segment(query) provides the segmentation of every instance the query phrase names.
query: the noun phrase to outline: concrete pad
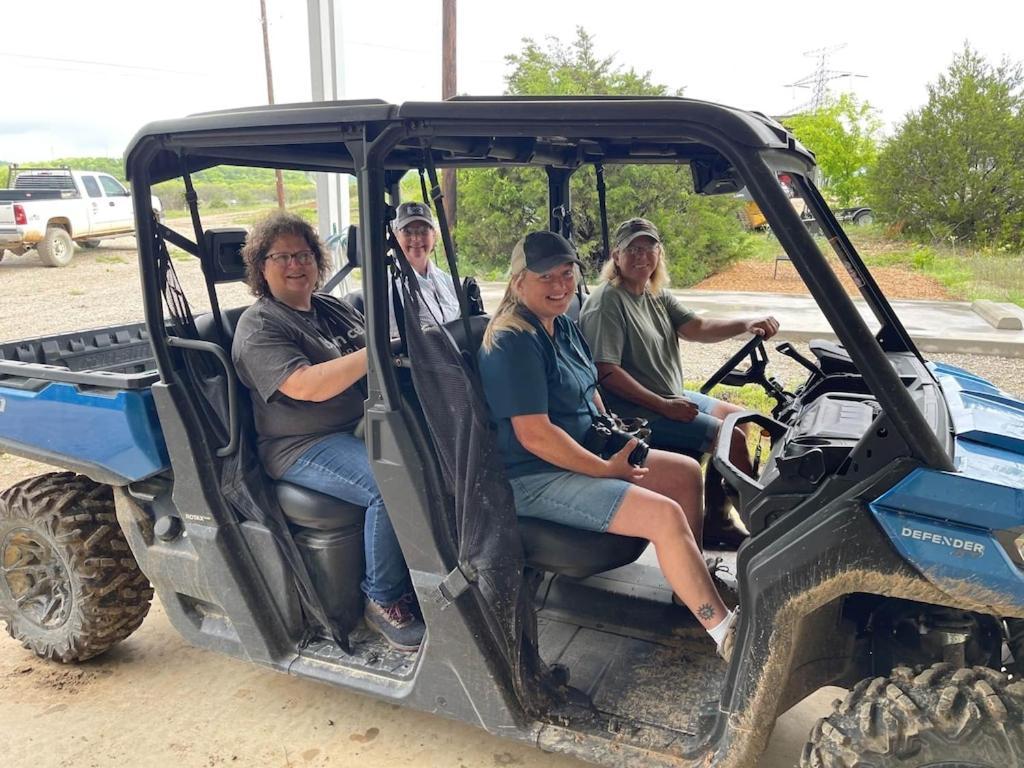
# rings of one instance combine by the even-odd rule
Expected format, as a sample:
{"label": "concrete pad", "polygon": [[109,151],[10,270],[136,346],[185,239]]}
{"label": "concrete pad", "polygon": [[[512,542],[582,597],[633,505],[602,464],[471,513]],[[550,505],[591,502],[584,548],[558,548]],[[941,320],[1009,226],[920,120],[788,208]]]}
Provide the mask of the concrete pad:
{"label": "concrete pad", "polygon": [[[978,354],[1024,358],[1024,330],[1002,330],[994,328],[976,313],[969,302],[900,300],[889,303],[923,353]],[[804,343],[813,338],[836,339],[836,335],[813,299],[810,295],[686,290],[673,292],[687,306],[699,314],[711,317],[736,317],[772,314],[780,321],[781,328],[777,339]],[[489,309],[496,306],[505,288],[504,283],[486,283],[481,286],[485,304]],[[859,298],[853,300],[854,306],[872,331],[877,331],[880,326],[865,302]]]}
{"label": "concrete pad", "polygon": [[1004,303],[998,303],[988,300],[976,300],[972,305],[973,310],[994,328],[1001,330],[1023,330],[1024,326],[1015,306]]}

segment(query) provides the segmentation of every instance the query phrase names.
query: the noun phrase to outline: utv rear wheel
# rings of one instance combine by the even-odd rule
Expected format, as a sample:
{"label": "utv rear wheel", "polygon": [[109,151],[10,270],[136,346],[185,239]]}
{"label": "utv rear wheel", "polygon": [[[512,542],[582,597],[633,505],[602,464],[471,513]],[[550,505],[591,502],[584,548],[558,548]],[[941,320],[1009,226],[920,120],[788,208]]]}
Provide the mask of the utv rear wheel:
{"label": "utv rear wheel", "polygon": [[68,232],[58,227],[51,227],[46,230],[44,238],[36,246],[38,255],[45,265],[55,267],[65,266],[71,261],[74,250],[74,244]]}
{"label": "utv rear wheel", "polygon": [[0,620],[6,624],[9,634],[40,657],[65,662],[82,661],[101,654],[137,630],[148,612],[153,594],[148,578],[141,572],[118,525],[110,486],[97,484],[83,476],[68,472],[46,474],[17,483],[0,495]]}
{"label": "utv rear wheel", "polygon": [[858,684],[843,701],[836,701],[832,715],[818,721],[801,756],[800,768],[1003,768],[1024,763],[1024,682],[1010,684],[1006,675],[985,667],[958,668],[950,664],[937,664],[915,675],[909,668],[896,668],[890,676],[865,680]]}

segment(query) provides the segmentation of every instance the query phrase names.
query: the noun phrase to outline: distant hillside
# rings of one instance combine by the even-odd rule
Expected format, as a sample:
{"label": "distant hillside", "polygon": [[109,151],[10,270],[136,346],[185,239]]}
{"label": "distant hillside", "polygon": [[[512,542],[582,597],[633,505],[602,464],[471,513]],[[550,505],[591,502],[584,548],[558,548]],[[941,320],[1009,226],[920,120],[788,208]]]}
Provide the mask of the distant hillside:
{"label": "distant hillside", "polygon": [[[274,170],[223,166],[194,174],[193,180],[200,202],[211,208],[243,207],[276,200],[276,184]],[[107,173],[125,182],[123,162],[121,158],[101,157],[67,157],[50,160],[20,163],[18,167],[58,167],[65,166],[78,170],[88,170]],[[285,171],[283,175],[286,199],[290,203],[311,200],[315,195],[315,187],[311,174],[297,171]],[[154,191],[166,209],[176,210],[184,208],[184,186],[179,180],[155,185]],[[0,163],[0,183],[6,183],[8,163]]]}

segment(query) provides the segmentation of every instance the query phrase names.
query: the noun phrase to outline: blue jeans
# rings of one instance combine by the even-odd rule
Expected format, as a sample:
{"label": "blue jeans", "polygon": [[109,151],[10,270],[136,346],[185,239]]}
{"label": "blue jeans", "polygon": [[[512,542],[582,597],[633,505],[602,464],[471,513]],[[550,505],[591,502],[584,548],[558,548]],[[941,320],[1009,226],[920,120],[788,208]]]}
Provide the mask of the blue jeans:
{"label": "blue jeans", "polygon": [[364,441],[349,433],[335,433],[317,442],[303,453],[285,473],[281,479],[366,508],[364,532],[365,572],[361,587],[366,596],[380,604],[390,604],[412,590],[408,575],[408,569],[377,484],[371,470]]}

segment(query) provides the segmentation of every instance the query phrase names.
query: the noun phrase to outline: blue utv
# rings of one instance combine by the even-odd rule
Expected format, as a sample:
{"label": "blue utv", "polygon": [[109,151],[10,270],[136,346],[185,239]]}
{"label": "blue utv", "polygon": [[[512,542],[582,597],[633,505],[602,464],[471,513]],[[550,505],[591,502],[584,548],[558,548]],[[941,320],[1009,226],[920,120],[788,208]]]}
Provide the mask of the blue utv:
{"label": "blue utv", "polygon": [[[844,686],[850,693],[813,729],[800,762],[808,768],[1003,768],[1024,762],[1024,404],[968,372],[925,360],[811,181],[814,159],[782,126],[756,113],[680,98],[506,98],[393,105],[373,100],[251,108],[154,123],[139,131],[125,157],[135,203],[145,323],[0,344],[0,449],[65,469],[18,483],[0,494],[0,620],[25,648],[61,663],[99,655],[140,626],[155,590],[174,626],[191,644],[476,725],[490,732],[607,766],[753,766],[779,714],[822,686]],[[807,381],[790,393],[767,374],[764,344],[751,339],[707,384],[760,383],[777,404],[772,412],[732,415],[724,430],[753,421],[771,442],[756,478],[738,471],[723,450],[711,458],[750,534],[735,556],[742,618],[731,663],[725,664],[643,554],[648,542],[515,518],[472,363],[487,318],[468,280],[461,292],[462,317],[438,329],[407,322],[401,351],[392,349],[388,328],[389,283],[414,302],[416,293],[386,234],[406,173],[420,174],[423,196],[437,204],[439,169],[517,168],[543,179],[549,198],[534,224],[577,237],[572,190],[584,178],[598,179],[604,220],[604,174],[614,184],[619,166],[670,164],[695,194],[732,196],[746,187],[839,339],[776,348],[804,365]],[[217,288],[245,277],[239,253],[245,230],[204,227],[191,176],[222,165],[349,175],[357,180],[359,228],[348,232],[345,273],[359,262],[370,359],[364,427],[367,449],[414,582],[428,632],[418,653],[399,654],[361,626],[362,509],[264,476],[255,455],[252,415],[228,354],[241,307],[221,307]],[[193,214],[189,232],[175,231],[150,215],[152,185],[176,179]],[[200,260],[206,295],[188,296],[176,276],[171,246]],[[826,243],[857,284],[874,317],[866,324],[841,286],[818,243]],[[779,174],[788,175],[826,237],[812,238],[780,186]],[[458,277],[454,244],[437,205],[447,267]]]}

